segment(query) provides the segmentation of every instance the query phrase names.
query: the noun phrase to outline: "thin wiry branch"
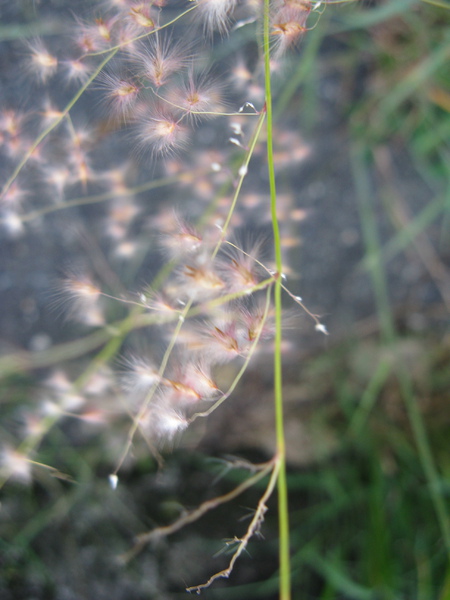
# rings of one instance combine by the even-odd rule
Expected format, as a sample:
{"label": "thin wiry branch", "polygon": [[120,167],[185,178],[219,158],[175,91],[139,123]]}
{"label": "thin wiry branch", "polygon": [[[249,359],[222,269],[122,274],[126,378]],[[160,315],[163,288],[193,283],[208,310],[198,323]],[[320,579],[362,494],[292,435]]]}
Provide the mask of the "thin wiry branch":
{"label": "thin wiry branch", "polygon": [[202,589],[208,588],[215,580],[222,578],[228,578],[232,571],[236,562],[240,556],[245,550],[251,538],[258,533],[263,522],[267,507],[266,503],[270,497],[275,487],[278,478],[279,470],[281,463],[277,454],[271,462],[272,473],[266,489],[263,495],[260,499],[256,510],[244,536],[238,539],[236,537],[233,541],[237,543],[237,547],[231,559],[227,568],[220,571],[211,576],[205,583],[186,588],[186,591],[200,593]]}
{"label": "thin wiry branch", "polygon": [[[257,483],[272,471],[272,475],[267,489],[272,490],[275,482],[273,473],[277,471],[277,457],[265,463],[253,466],[258,471],[229,492],[222,495],[206,501],[193,510],[185,513],[170,525],[159,527],[137,536],[134,546],[126,553],[120,556],[121,560],[125,563],[129,561],[142,551],[145,546],[151,542],[168,536],[178,531],[184,527],[200,519],[203,515],[219,506],[232,500]],[[253,525],[256,516],[259,512],[261,502],[264,503],[269,495],[266,491],[258,506],[257,510],[249,528],[252,528],[254,533],[257,524]]]}

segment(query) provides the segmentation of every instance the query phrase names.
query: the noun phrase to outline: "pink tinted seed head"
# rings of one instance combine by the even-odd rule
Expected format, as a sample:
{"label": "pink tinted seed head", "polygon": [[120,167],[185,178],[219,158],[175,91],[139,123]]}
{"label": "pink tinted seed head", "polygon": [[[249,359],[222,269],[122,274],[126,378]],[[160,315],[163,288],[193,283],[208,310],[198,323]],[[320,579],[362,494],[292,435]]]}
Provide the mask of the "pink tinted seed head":
{"label": "pink tinted seed head", "polygon": [[80,59],[74,59],[70,60],[67,60],[62,63],[66,79],[68,83],[74,82],[75,83],[83,83],[87,80],[92,67],[84,61]]}
{"label": "pink tinted seed head", "polygon": [[224,107],[222,98],[223,84],[217,78],[206,72],[197,75],[191,72],[185,82],[180,86],[173,89],[170,94],[170,101],[179,106],[184,113],[195,121],[201,118],[202,114],[223,111]]}
{"label": "pink tinted seed head", "polygon": [[219,390],[211,375],[211,365],[206,356],[203,358],[195,361],[191,360],[184,365],[183,370],[183,382],[197,393],[200,398],[207,399],[216,396]]}
{"label": "pink tinted seed head", "polygon": [[147,309],[153,311],[161,316],[161,323],[163,323],[167,320],[171,320],[175,314],[180,312],[180,305],[169,296],[166,291],[152,292],[147,290],[146,292],[141,294],[141,301]]}
{"label": "pink tinted seed head", "polygon": [[205,323],[205,325],[199,333],[199,349],[208,361],[212,364],[222,364],[234,359],[238,356],[242,356],[240,340],[241,336],[238,318],[234,311],[222,311]]}
{"label": "pink tinted seed head", "polygon": [[128,22],[135,30],[136,34],[142,33],[153,30],[156,27],[158,18],[158,11],[152,6],[153,2],[147,2],[133,2],[131,6],[128,7],[127,16],[126,18]]}
{"label": "pink tinted seed head", "polygon": [[105,102],[111,117],[121,117],[126,119],[130,115],[137,100],[140,90],[139,85],[130,77],[121,77],[115,74],[106,73],[102,73],[98,80],[99,86],[105,93]]}
{"label": "pink tinted seed head", "polygon": [[47,185],[51,186],[55,195],[55,200],[57,201],[62,200],[64,189],[71,181],[71,174],[69,169],[65,165],[49,164],[42,168],[42,172],[43,180]]}
{"label": "pink tinted seed head", "polygon": [[167,394],[168,401],[173,405],[178,406],[182,406],[200,400],[200,396],[195,390],[195,389],[181,381],[168,379],[164,379],[164,383],[170,390]]}
{"label": "pink tinted seed head", "polygon": [[193,354],[182,351],[174,361],[174,365],[168,378],[164,380],[164,384],[168,387],[172,388],[172,397],[177,404],[191,404],[202,399],[209,399],[218,394],[218,388],[212,378],[211,371],[211,363],[207,357],[192,358]]}
{"label": "pink tinted seed head", "polygon": [[138,142],[138,146],[141,151],[150,150],[151,154],[156,156],[160,155],[165,156],[170,155],[175,153],[186,145],[188,136],[188,130],[168,108],[161,105],[155,107],[139,118],[139,125],[137,138]]}
{"label": "pink tinted seed head", "polygon": [[43,102],[43,108],[39,114],[41,118],[42,128],[44,129],[50,125],[55,121],[63,117],[63,113],[58,107],[53,104],[49,98],[45,98]]}
{"label": "pink tinted seed head", "polygon": [[153,386],[158,385],[160,381],[160,377],[157,369],[153,362],[145,357],[133,355],[123,360],[125,371],[122,378],[122,382],[124,389],[132,395],[141,398],[142,394],[146,394]]}
{"label": "pink tinted seed head", "polygon": [[69,309],[68,313],[70,318],[90,326],[96,326],[103,325],[105,321],[103,313],[99,305],[99,301],[101,296],[101,290],[91,277],[87,274],[74,272],[68,274],[60,283],[58,291],[55,298],[55,303],[69,303]]}
{"label": "pink tinted seed head", "polygon": [[202,300],[211,298],[221,293],[225,287],[225,282],[216,271],[214,265],[207,261],[198,260],[184,266],[181,273],[181,277],[184,284],[184,291],[188,297],[197,300]]}
{"label": "pink tinted seed head", "polygon": [[45,83],[50,77],[54,75],[58,67],[58,61],[57,57],[51,54],[39,38],[28,43],[27,47],[28,53],[28,61],[27,68],[28,72],[42,83]]}
{"label": "pink tinted seed head", "polygon": [[110,45],[112,41],[112,31],[117,19],[113,18],[108,20],[104,20],[100,18],[93,21],[86,21],[76,18],[76,22],[72,29],[75,43],[78,48],[85,54],[95,53],[104,49]]}
{"label": "pink tinted seed head", "polygon": [[17,182],[14,182],[4,194],[0,198],[0,207],[18,211],[22,206],[24,201],[30,193],[22,188],[20,186]]}
{"label": "pink tinted seed head", "polygon": [[146,44],[141,46],[137,54],[137,58],[140,74],[152,84],[158,88],[167,83],[171,76],[183,70],[188,64],[190,60],[188,47],[180,42],[174,42],[170,36],[157,35],[159,36],[152,36]]}
{"label": "pink tinted seed head", "polygon": [[7,134],[12,137],[18,136],[22,131],[23,125],[28,116],[30,116],[25,113],[19,112],[13,109],[6,109],[0,112],[0,131]]}
{"label": "pink tinted seed head", "polygon": [[182,220],[178,215],[174,214],[173,224],[161,238],[161,246],[173,257],[184,257],[186,254],[191,255],[200,249],[203,241],[201,236],[192,225]]}
{"label": "pink tinted seed head", "polygon": [[262,247],[264,241],[260,240],[254,244],[246,251],[230,244],[224,246],[224,256],[221,263],[221,272],[228,285],[229,292],[250,291],[261,280],[262,268],[259,262]]}
{"label": "pink tinted seed head", "polygon": [[307,29],[306,22],[311,9],[309,5],[305,6],[306,3],[300,2],[286,2],[273,14],[271,35],[273,36],[275,41],[274,54],[275,59],[280,58],[286,51],[297,43]]}

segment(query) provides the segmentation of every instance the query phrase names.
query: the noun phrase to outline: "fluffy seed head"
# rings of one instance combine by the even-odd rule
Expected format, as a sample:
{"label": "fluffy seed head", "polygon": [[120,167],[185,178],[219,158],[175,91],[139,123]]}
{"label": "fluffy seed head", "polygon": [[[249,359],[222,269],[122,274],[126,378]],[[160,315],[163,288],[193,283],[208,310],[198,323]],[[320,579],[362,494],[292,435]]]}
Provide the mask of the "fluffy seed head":
{"label": "fluffy seed head", "polygon": [[222,93],[223,85],[213,76],[208,73],[204,73],[197,75],[190,73],[186,82],[179,88],[171,91],[170,99],[173,103],[179,105],[188,116],[195,120],[199,119],[203,113],[218,112],[223,110]]}
{"label": "fluffy seed head", "polygon": [[233,311],[224,311],[219,313],[206,323],[200,333],[198,342],[200,351],[211,364],[219,364],[228,362],[243,354],[241,344],[241,336],[239,319],[237,314]]}
{"label": "fluffy seed head", "polygon": [[69,303],[69,316],[79,322],[92,326],[104,325],[104,317],[99,305],[99,301],[101,296],[101,290],[89,275],[81,273],[80,274],[72,273],[60,282],[59,289],[55,303],[61,301]]}
{"label": "fluffy seed head", "polygon": [[113,116],[127,117],[132,110],[138,98],[140,87],[134,82],[132,78],[121,77],[115,74],[103,73],[99,79],[99,84],[106,94],[105,98],[107,105]]}
{"label": "fluffy seed head", "polygon": [[161,243],[164,249],[167,250],[172,257],[182,257],[189,253],[191,255],[198,251],[202,243],[202,238],[192,225],[182,220],[179,216],[175,214],[173,224],[167,232],[161,239]]}
{"label": "fluffy seed head", "polygon": [[154,155],[161,155],[166,156],[174,153],[186,145],[188,133],[187,130],[175,116],[165,107],[156,107],[140,120],[139,126],[138,141],[141,151],[149,148]]}
{"label": "fluffy seed head", "polygon": [[174,437],[182,432],[187,428],[189,423],[186,417],[179,408],[171,406],[167,398],[162,395],[158,402],[154,403],[146,416],[147,426],[149,433],[155,437],[161,443],[168,441],[172,441]]}
{"label": "fluffy seed head", "polygon": [[92,22],[90,21],[85,22],[80,19],[76,19],[76,25],[73,27],[75,40],[76,45],[86,54],[101,50],[109,45],[112,40],[112,30],[116,21],[115,17],[106,20],[99,18]]}
{"label": "fluffy seed head", "polygon": [[156,22],[156,16],[154,11],[152,8],[152,3],[138,2],[133,5],[129,8],[128,17],[135,27],[139,29],[150,30],[155,28]]}
{"label": "fluffy seed head", "polygon": [[12,109],[7,109],[0,112],[0,131],[8,134],[9,136],[14,137],[20,134],[22,130],[23,124],[27,117],[27,115]]}
{"label": "fluffy seed head", "polygon": [[158,88],[166,83],[174,73],[178,73],[187,66],[189,59],[189,55],[188,48],[180,43],[174,42],[170,36],[152,36],[147,45],[141,47],[137,57],[138,62],[142,76],[147,79]]}
{"label": "fluffy seed head", "polygon": [[209,363],[205,358],[201,360],[188,362],[183,368],[183,381],[197,393],[200,398],[210,398],[216,395],[219,390],[211,375],[211,367]]}
{"label": "fluffy seed head", "polygon": [[141,400],[143,394],[145,395],[153,386],[159,383],[160,379],[157,369],[153,363],[144,357],[135,356],[131,356],[123,361],[126,370],[122,378],[123,387],[132,395],[134,401]]}
{"label": "fluffy seed head", "polygon": [[0,450],[0,475],[5,478],[9,478],[10,477],[24,484],[30,484],[32,477],[31,463],[25,455],[9,447],[5,446]]}
{"label": "fluffy seed head", "polygon": [[174,393],[173,398],[177,405],[190,404],[199,400],[211,398],[217,394],[218,388],[211,376],[211,366],[207,357],[202,357],[198,359],[194,359],[182,353],[178,357],[172,373],[169,378],[164,380],[164,384],[172,389]]}
{"label": "fluffy seed head", "polygon": [[272,21],[272,34],[275,38],[275,50],[274,55],[275,59],[280,58],[285,51],[295,45],[306,30],[306,21],[310,12],[310,6],[306,7],[301,3],[293,3],[282,6],[273,16]]}
{"label": "fluffy seed head", "polygon": [[185,290],[189,297],[197,299],[201,299],[210,298],[220,293],[225,287],[225,283],[221,277],[216,272],[212,265],[207,263],[203,264],[199,262],[196,264],[189,264],[184,267],[182,274],[185,281]]}
{"label": "fluffy seed head", "polygon": [[79,59],[72,60],[68,60],[63,63],[63,67],[65,72],[66,78],[68,82],[83,82],[87,80],[91,67],[85,62]]}
{"label": "fluffy seed head", "polygon": [[29,58],[28,71],[42,83],[55,74],[58,66],[58,59],[47,50],[41,40],[34,40],[28,44]]}
{"label": "fluffy seed head", "polygon": [[209,33],[211,33],[216,30],[223,34],[228,30],[230,23],[230,14],[236,6],[237,0],[197,0],[198,8],[196,12],[203,22],[205,30]]}
{"label": "fluffy seed head", "polygon": [[221,271],[231,293],[246,290],[250,290],[260,281],[262,268],[258,263],[258,259],[261,250],[262,240],[255,244],[246,252],[237,248],[232,245],[225,246],[224,252],[225,256],[221,265]]}
{"label": "fluffy seed head", "polygon": [[161,292],[151,292],[149,295],[148,292],[141,294],[141,300],[145,307],[160,314],[162,319],[164,317],[172,318],[175,313],[179,313],[180,305],[176,306],[176,303],[163,291]]}
{"label": "fluffy seed head", "polygon": [[98,34],[101,38],[108,42],[111,41],[111,32],[112,24],[110,23],[105,22],[102,18],[99,18],[95,20],[95,24],[97,28]]}

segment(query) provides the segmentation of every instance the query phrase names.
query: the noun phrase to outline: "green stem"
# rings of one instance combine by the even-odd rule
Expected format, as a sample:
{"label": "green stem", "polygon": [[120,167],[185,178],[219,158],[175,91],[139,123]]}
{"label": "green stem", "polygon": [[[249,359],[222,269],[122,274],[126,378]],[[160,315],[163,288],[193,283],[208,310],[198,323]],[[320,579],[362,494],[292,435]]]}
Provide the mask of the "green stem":
{"label": "green stem", "polygon": [[279,559],[280,567],[279,596],[280,600],[291,600],[290,565],[288,496],[285,457],[285,443],[283,413],[282,375],[282,359],[281,348],[282,336],[281,327],[282,307],[281,303],[282,281],[282,265],[281,242],[277,213],[276,190],[273,150],[273,120],[271,86],[270,59],[270,0],[264,0],[264,35],[263,39],[264,47],[265,84],[267,126],[267,153],[270,195],[270,204],[274,243],[274,247],[277,276],[274,286],[275,320],[274,371],[274,392],[277,450],[279,465],[279,473],[277,482],[278,498],[279,540]]}
{"label": "green stem", "polygon": [[254,152],[265,118],[265,111],[262,110],[258,119],[257,125],[254,132],[248,148],[246,156],[239,173],[239,179],[234,193],[232,202],[225,222],[222,228],[222,233],[212,255],[212,259],[214,259],[226,237],[226,234],[238,200],[244,180],[246,176],[249,164]]}

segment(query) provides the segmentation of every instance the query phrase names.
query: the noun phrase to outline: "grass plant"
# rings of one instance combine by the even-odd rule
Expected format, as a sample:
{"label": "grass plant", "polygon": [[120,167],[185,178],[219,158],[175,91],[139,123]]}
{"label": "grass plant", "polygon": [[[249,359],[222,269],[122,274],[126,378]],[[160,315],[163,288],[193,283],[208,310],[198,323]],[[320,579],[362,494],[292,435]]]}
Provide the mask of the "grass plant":
{"label": "grass plant", "polygon": [[[44,539],[69,530],[62,554],[68,571],[82,571],[91,548],[98,546],[98,573],[117,582],[119,597],[146,598],[179,597],[182,588],[214,598],[445,600],[449,595],[450,526],[447,504],[449,466],[445,450],[448,419],[436,424],[426,402],[446,415],[448,340],[444,336],[434,351],[418,351],[415,338],[403,334],[390,287],[392,264],[408,255],[422,267],[434,286],[438,324],[449,311],[450,291],[446,264],[450,175],[448,166],[449,48],[447,3],[400,0],[369,6],[344,2],[203,0],[139,2],[125,0],[83,4],[71,22],[64,8],[54,21],[33,20],[29,34],[18,21],[19,5],[8,13],[15,27],[0,27],[0,39],[9,53],[17,50],[28,97],[18,108],[13,99],[20,89],[11,70],[7,76],[0,121],[2,153],[1,223],[8,253],[27,244],[35,253],[36,241],[64,227],[62,276],[48,296],[55,309],[68,315],[65,334],[31,335],[31,348],[4,352],[0,359],[2,418],[0,480],[4,499],[0,593],[5,599],[29,596],[35,585],[38,597],[60,598],[61,573],[52,571]],[[356,330],[318,355],[307,357],[299,370],[314,410],[304,416],[307,429],[332,438],[322,457],[289,469],[286,424],[299,413],[289,408],[290,356],[299,357],[286,315],[291,311],[308,319],[310,335],[328,334],[324,318],[298,295],[292,249],[300,240],[294,224],[309,214],[289,190],[297,185],[309,148],[292,124],[309,135],[326,125],[319,99],[329,75],[354,69],[365,71],[366,91],[350,92],[350,104],[337,107],[350,130],[339,153],[347,159],[360,220],[362,252],[357,271],[373,289],[372,338]],[[273,457],[253,448],[246,459],[221,458],[222,473],[198,453],[176,449],[181,440],[195,440],[206,417],[217,417],[236,393],[245,400],[245,380],[258,370],[271,383],[270,429],[261,428],[261,439],[276,434]],[[238,499],[252,507],[245,527],[232,527],[219,568],[183,560],[197,543],[185,533],[198,521],[202,548],[218,554],[214,517]],[[409,205],[398,186],[390,144],[400,146],[431,195],[427,201]],[[74,586],[81,597],[91,597],[91,571]],[[240,578],[239,564],[251,571],[255,574]],[[441,220],[438,243],[434,240],[437,219]],[[144,572],[150,555],[152,576]],[[330,164],[317,169],[320,178]],[[233,585],[220,585],[232,575]],[[110,536],[111,523],[120,534]]]}

